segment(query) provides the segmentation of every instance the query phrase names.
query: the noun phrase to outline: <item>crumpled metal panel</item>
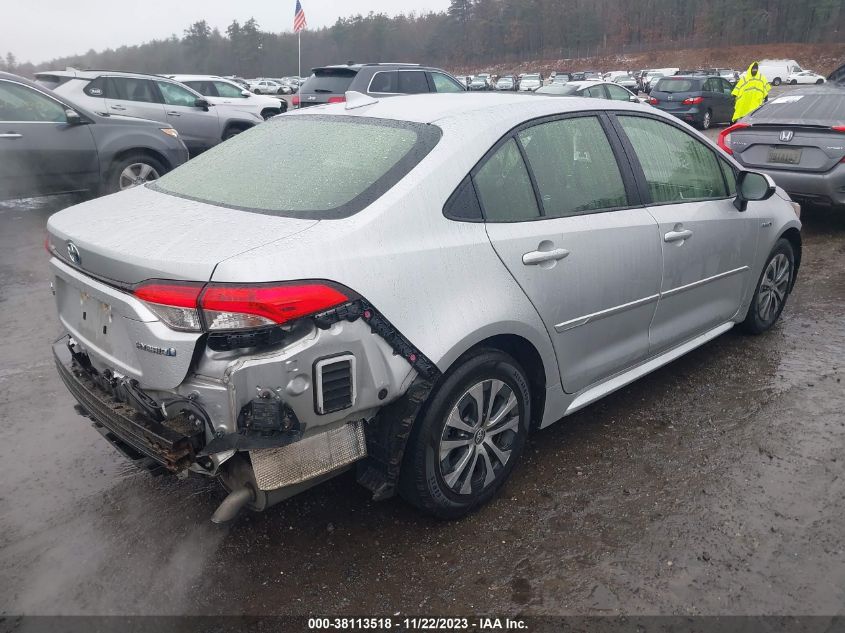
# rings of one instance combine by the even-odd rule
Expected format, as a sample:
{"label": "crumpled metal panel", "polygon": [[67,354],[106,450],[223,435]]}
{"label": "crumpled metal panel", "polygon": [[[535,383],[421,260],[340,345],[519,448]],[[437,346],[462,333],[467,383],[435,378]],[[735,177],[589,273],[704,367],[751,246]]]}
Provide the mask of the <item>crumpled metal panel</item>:
{"label": "crumpled metal panel", "polygon": [[271,490],[299,483],[329,472],[351,463],[367,455],[367,451],[363,425],[363,420],[346,424],[340,427],[279,448],[252,450],[250,455],[257,484],[260,490]]}

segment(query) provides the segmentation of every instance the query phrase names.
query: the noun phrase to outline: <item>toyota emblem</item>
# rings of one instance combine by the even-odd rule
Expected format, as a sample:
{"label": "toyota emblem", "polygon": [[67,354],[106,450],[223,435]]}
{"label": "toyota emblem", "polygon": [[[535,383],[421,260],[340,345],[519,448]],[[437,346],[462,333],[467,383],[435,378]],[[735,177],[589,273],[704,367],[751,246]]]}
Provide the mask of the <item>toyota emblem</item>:
{"label": "toyota emblem", "polygon": [[70,261],[77,265],[79,265],[81,261],[80,253],[76,245],[70,240],[67,244],[67,253]]}

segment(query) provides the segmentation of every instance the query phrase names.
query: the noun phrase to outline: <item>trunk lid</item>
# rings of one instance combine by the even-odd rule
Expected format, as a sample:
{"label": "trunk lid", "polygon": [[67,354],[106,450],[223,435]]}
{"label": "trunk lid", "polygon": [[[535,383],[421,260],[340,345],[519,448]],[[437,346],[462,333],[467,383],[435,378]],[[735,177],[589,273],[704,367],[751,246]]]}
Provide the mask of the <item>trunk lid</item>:
{"label": "trunk lid", "polygon": [[739,160],[746,166],[769,169],[787,169],[793,171],[815,172],[820,173],[829,171],[845,158],[845,133],[826,128],[785,124],[781,125],[763,124],[737,130],[732,135],[732,147]]}
{"label": "trunk lid", "polygon": [[[166,326],[146,305],[132,294],[130,286],[144,280],[155,278],[205,282],[209,280],[218,263],[246,251],[305,230],[318,221],[273,216],[214,206],[162,193],[141,186],[119,194],[105,197],[56,213],[48,221],[48,238],[56,258],[52,259],[53,287],[61,323],[86,352],[98,368],[108,368],[135,379],[146,389],[173,389],[182,382],[190,368],[194,349],[202,333],[176,331]],[[68,243],[73,242],[77,256],[71,258]]]}
{"label": "trunk lid", "polygon": [[661,78],[651,91],[650,98],[657,100],[651,105],[667,112],[688,110],[692,105],[683,103],[684,99],[704,96],[701,89],[702,82],[696,78],[676,77],[670,78]]}
{"label": "trunk lid", "polygon": [[[207,281],[218,263],[240,253],[308,229],[318,221],[269,215],[216,206],[167,194],[143,186],[75,206],[54,214],[48,222],[48,236],[57,256],[76,268],[119,285],[132,285],[147,279],[159,278],[192,281]],[[68,251],[70,241],[78,254],[78,261],[73,261]]]}

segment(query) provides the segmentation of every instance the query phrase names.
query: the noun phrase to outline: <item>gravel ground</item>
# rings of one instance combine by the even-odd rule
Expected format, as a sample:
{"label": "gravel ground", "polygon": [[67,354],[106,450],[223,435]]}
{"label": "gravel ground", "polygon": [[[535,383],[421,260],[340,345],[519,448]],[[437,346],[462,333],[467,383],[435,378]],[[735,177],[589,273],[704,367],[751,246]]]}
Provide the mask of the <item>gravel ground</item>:
{"label": "gravel ground", "polygon": [[842,521],[845,511],[845,390],[840,380],[845,374],[845,213],[805,210],[804,260],[797,285],[779,324],[764,336],[748,337],[733,331],[589,408],[533,436],[524,459],[499,497],[463,522],[442,523],[420,515],[397,499],[375,505],[348,474],[260,514],[246,513],[230,526],[215,526],[207,520],[222,497],[216,486],[200,479],[153,478],[134,469],[78,416],[51,363],[49,344],[58,334],[42,242],[46,218],[68,201],[55,199],[0,204],[0,319],[7,333],[0,344],[0,457],[5,466],[0,503],[0,614],[443,614],[845,614],[845,548]]}

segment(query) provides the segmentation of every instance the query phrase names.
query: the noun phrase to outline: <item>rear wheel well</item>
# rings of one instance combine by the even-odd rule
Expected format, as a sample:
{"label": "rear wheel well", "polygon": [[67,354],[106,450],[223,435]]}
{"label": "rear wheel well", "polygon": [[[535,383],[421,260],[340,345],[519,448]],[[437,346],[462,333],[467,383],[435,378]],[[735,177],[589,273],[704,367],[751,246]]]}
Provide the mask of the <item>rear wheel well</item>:
{"label": "rear wheel well", "polygon": [[236,133],[242,132],[254,126],[253,124],[243,121],[234,121],[226,124],[226,125],[223,131],[222,138],[223,140],[227,140],[233,132]]}
{"label": "rear wheel well", "polygon": [[532,343],[519,335],[505,334],[488,338],[474,345],[467,353],[474,351],[480,348],[490,348],[499,350],[513,357],[525,371],[529,382],[532,410],[531,430],[539,428],[543,416],[546,393],[546,374],[541,356]]}
{"label": "rear wheel well", "polygon": [[794,271],[792,283],[793,287],[800,266],[802,254],[802,242],[800,232],[797,228],[791,227],[784,232],[780,237],[789,241],[793,249],[794,257]]}

